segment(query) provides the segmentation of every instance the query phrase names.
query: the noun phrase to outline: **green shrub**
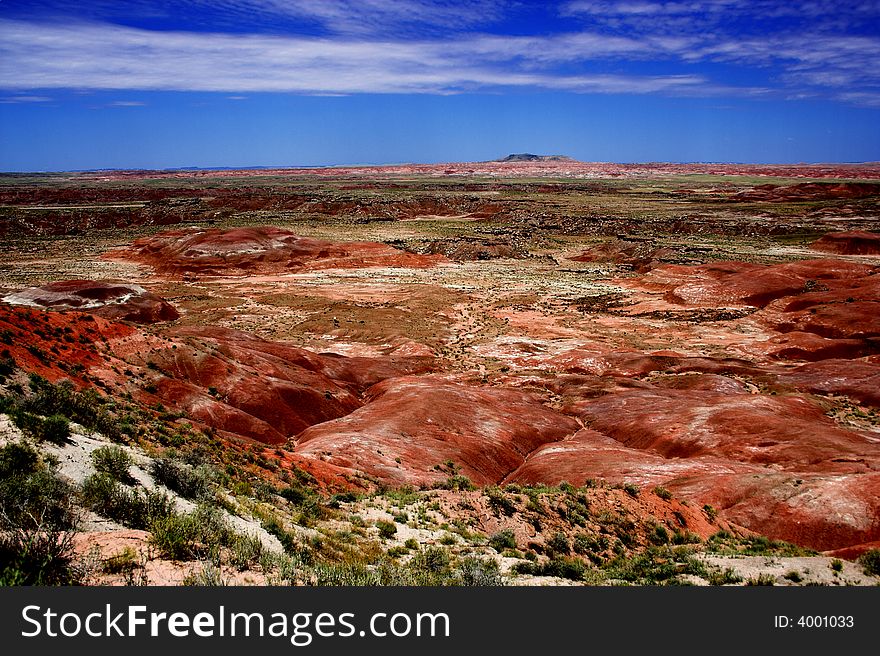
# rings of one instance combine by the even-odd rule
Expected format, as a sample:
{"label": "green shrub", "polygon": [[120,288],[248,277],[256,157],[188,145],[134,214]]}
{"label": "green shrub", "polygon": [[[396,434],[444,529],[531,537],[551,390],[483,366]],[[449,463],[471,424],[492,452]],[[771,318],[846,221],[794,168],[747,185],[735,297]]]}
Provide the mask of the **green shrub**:
{"label": "green shrub", "polygon": [[767,573],[762,573],[755,577],[749,578],[745,583],[746,586],[774,586],[776,582],[776,578],[772,575]]}
{"label": "green shrub", "polygon": [[664,500],[669,501],[673,496],[671,492],[665,488],[661,486],[656,486],[653,491],[659,497]]}
{"label": "green shrub", "polygon": [[173,501],[163,492],[127,488],[106,473],[97,473],[88,477],[82,484],[81,493],[84,505],[100,515],[130,528],[145,530],[157,519],[169,516],[175,511]]}
{"label": "green shrub", "polygon": [[490,506],[496,515],[503,513],[506,516],[512,516],[517,510],[515,503],[507,497],[501,489],[496,487],[488,487],[484,489],[484,494],[487,498]]}
{"label": "green shrub", "polygon": [[682,531],[677,529],[672,536],[672,543],[676,545],[698,544],[702,542],[701,538],[696,534],[686,530]]}
{"label": "green shrub", "polygon": [[80,582],[83,573],[75,564],[73,544],[79,521],[79,513],[74,503],[75,495],[73,488],[42,460],[38,452],[29,444],[22,442],[11,442],[0,448],[0,585],[67,585]]}
{"label": "green shrub", "polygon": [[441,547],[432,546],[425,549],[415,556],[410,563],[413,568],[431,574],[439,574],[448,569],[451,560],[448,552]]}
{"label": "green shrub", "polygon": [[286,554],[291,555],[300,555],[301,549],[294,533],[287,531],[275,517],[270,517],[269,519],[262,522],[262,527],[268,532],[276,537],[279,541]]}
{"label": "green shrub", "polygon": [[221,569],[212,563],[208,562],[203,564],[200,570],[191,572],[187,574],[182,583],[185,586],[214,587],[226,586],[228,582],[222,575]]}
{"label": "green shrub", "polygon": [[514,568],[517,573],[538,576],[549,576],[563,578],[577,581],[584,580],[587,568],[583,561],[577,558],[565,557],[555,557],[544,563],[524,562],[517,563]]}
{"label": "green shrub", "polygon": [[218,560],[221,547],[233,545],[237,538],[236,534],[230,530],[218,509],[205,505],[200,505],[190,514],[172,514],[153,520],[150,525],[151,542],[166,557],[179,560],[187,560],[208,556]]}
{"label": "green shrub", "polygon": [[458,490],[467,491],[475,489],[475,487],[468,477],[460,474],[456,474],[447,478],[440,486],[441,488],[451,490]]}
{"label": "green shrub", "polygon": [[375,524],[378,530],[380,537],[384,539],[391,539],[397,532],[397,526],[392,522],[384,520],[377,520]]}
{"label": "green shrub", "polygon": [[583,533],[576,535],[572,543],[572,549],[577,553],[583,555],[589,555],[592,560],[602,560],[599,554],[607,549],[609,545],[608,537],[604,535],[593,536]]}
{"label": "green shrub", "polygon": [[153,460],[150,467],[150,472],[155,482],[168,488],[187,499],[196,500],[209,496],[211,491],[211,471],[206,465],[200,465],[194,468],[180,462],[170,457],[163,457]]}
{"label": "green shrub", "polygon": [[880,576],[880,549],[870,549],[861,555],[859,561],[864,570],[865,574],[875,576]]}
{"label": "green shrub", "polygon": [[235,534],[231,540],[229,547],[230,555],[230,564],[241,570],[245,570],[249,568],[259,561],[263,554],[265,549],[262,541],[258,536],[246,534]]}
{"label": "green shrub", "polygon": [[36,438],[58,444],[64,444],[69,440],[71,433],[70,428],[70,424],[66,417],[58,414],[54,414],[43,419],[40,433]]}
{"label": "green shrub", "polygon": [[79,518],[74,504],[75,496],[73,488],[42,460],[38,452],[26,442],[11,442],[0,448],[0,530],[22,528],[26,529],[49,528],[63,530],[74,528]]}
{"label": "green shrub", "polygon": [[84,574],[76,567],[73,543],[74,531],[61,531],[56,527],[33,529],[18,528],[0,533],[0,587],[11,586],[21,586],[70,585],[80,583]]}
{"label": "green shrub", "polygon": [[46,417],[22,410],[20,406],[15,406],[9,409],[10,417],[15,425],[26,435],[40,442],[46,441],[61,445],[69,441],[71,432],[69,422],[64,416],[56,414]]}
{"label": "green shrub", "polygon": [[726,568],[723,570],[716,570],[709,572],[706,578],[710,585],[719,586],[739,583],[743,580],[741,576],[737,575],[732,568]]}
{"label": "green shrub", "polygon": [[558,554],[568,554],[571,548],[568,538],[565,533],[561,531],[557,531],[547,542],[547,546],[551,552]]}
{"label": "green shrub", "polygon": [[110,574],[129,574],[141,566],[138,560],[138,556],[134,549],[130,547],[125,547],[122,551],[115,554],[104,560],[102,567],[102,572]]}
{"label": "green shrub", "polygon": [[509,529],[503,529],[490,536],[488,542],[489,546],[496,550],[498,553],[502,552],[506,549],[516,549],[517,545],[515,535],[513,531]]}
{"label": "green shrub", "polygon": [[129,472],[129,468],[134,464],[133,458],[122,448],[114,445],[101,447],[92,452],[91,459],[94,467],[97,472],[105,474],[116,480],[129,485],[135,481]]}
{"label": "green shrub", "polygon": [[620,555],[605,565],[610,577],[635,583],[652,585],[656,584],[673,583],[678,579],[679,575],[693,575],[703,577],[708,576],[704,564],[695,558],[689,549],[685,547],[649,547],[642,552],[630,557]]}
{"label": "green shrub", "polygon": [[469,556],[463,559],[455,568],[452,575],[454,584],[464,586],[498,586],[503,585],[503,579],[497,562],[493,559],[485,559]]}
{"label": "green shrub", "polygon": [[630,483],[626,483],[623,487],[626,493],[636,499],[639,496],[640,490],[638,486]]}
{"label": "green shrub", "polygon": [[660,546],[670,543],[670,538],[668,530],[663,525],[656,525],[653,532],[649,536],[650,541],[654,544]]}

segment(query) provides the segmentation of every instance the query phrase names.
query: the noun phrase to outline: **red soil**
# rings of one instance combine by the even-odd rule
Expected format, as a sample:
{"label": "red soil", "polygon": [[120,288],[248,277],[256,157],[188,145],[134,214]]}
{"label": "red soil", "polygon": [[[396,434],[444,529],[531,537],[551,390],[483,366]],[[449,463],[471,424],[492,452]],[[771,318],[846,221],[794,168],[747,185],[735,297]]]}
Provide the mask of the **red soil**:
{"label": "red soil", "polygon": [[579,404],[580,418],[588,428],[557,442],[540,447],[506,480],[510,482],[557,483],[563,480],[579,485],[594,477],[649,486],[662,485],[684,498],[714,506],[729,520],[763,533],[820,549],[831,549],[880,538],[880,487],[880,446],[871,433],[841,428],[823,414],[821,407],[801,397],[778,397],[740,393],[714,379],[706,392],[689,383],[670,389],[634,390],[610,394]]}
{"label": "red soil", "polygon": [[880,364],[861,360],[830,359],[819,362],[808,363],[790,372],[778,376],[779,383],[793,389],[814,393],[844,395],[875,408],[880,408]]}
{"label": "red soil", "polygon": [[862,231],[847,231],[827,234],[812,244],[810,248],[824,252],[848,255],[880,255],[880,234]]}
{"label": "red soil", "polygon": [[172,332],[173,341],[170,345],[144,353],[142,363],[162,374],[153,380],[156,390],[153,394],[169,407],[184,411],[207,426],[270,444],[281,444],[309,426],[347,415],[362,405],[360,394],[367,387],[385,378],[426,371],[432,366],[432,359],[425,357],[347,358],[334,355],[321,355],[285,344],[262,340],[246,333],[216,328],[189,328]]}
{"label": "red soil", "polygon": [[700,500],[720,510],[725,518],[760,533],[820,550],[834,550],[880,540],[880,472],[872,471],[857,475],[776,472],[769,470],[762,474],[748,473],[718,474],[714,476],[683,478],[670,483],[667,487],[678,496]]}
{"label": "red soil", "polygon": [[759,185],[747,191],[737,194],[737,198],[747,200],[770,201],[804,201],[844,199],[856,199],[876,196],[880,196],[880,184],[868,183],[850,183],[803,183],[786,186],[782,186],[771,184]]}
{"label": "red soil", "polygon": [[876,267],[834,259],[818,259],[765,266],[735,261],[719,262],[695,266],[669,265],[656,268],[631,285],[657,291],[665,291],[668,302],[686,305],[714,307],[724,303],[762,307],[777,299],[807,293],[817,289],[840,290],[859,287],[867,276],[880,272]]}
{"label": "red soil", "polygon": [[108,341],[128,337],[138,331],[134,326],[75,311],[54,312],[0,303],[0,350],[7,351],[23,370],[39,374],[54,382],[66,378],[82,386],[87,384],[83,376],[90,368],[104,364],[107,360],[106,347]]}
{"label": "red soil", "polygon": [[180,315],[174,307],[161,298],[137,285],[127,283],[84,280],[57,281],[40,287],[30,288],[7,295],[3,298],[7,303],[62,310],[75,309],[109,319],[131,321],[136,323],[147,324],[176,320]]}
{"label": "red soil", "polygon": [[544,443],[560,439],[578,429],[577,422],[545,407],[535,398],[524,392],[503,389],[470,387],[435,377],[404,377],[381,383],[368,390],[365,406],[343,418],[307,429],[297,439],[296,453],[321,459],[333,464],[364,472],[385,482],[397,484],[419,484],[441,481],[449,476],[448,468],[436,468],[451,460],[475,483],[480,485],[496,483],[522,464],[527,454]]}
{"label": "red soil", "polygon": [[273,227],[170,231],[137,240],[129,247],[108,253],[106,257],[132,260],[150,265],[160,274],[175,276],[186,274],[219,276],[264,273],[279,273],[334,268],[391,267],[429,267],[446,260],[441,256],[427,256],[404,252],[383,244],[372,242],[335,242],[299,237],[286,230]]}
{"label": "red soil", "polygon": [[663,248],[652,248],[648,243],[624,241],[618,239],[611,241],[605,242],[584,251],[581,254],[567,258],[573,261],[582,262],[593,262],[623,264],[629,266],[634,270],[643,273],[648,271],[660,264],[660,258],[671,255],[673,251]]}

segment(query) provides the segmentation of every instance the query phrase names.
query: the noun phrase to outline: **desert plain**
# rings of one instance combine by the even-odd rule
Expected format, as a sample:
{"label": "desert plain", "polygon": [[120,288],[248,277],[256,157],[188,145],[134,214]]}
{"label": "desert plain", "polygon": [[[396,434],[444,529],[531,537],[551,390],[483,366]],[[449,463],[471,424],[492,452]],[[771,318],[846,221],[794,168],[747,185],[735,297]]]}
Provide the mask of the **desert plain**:
{"label": "desert plain", "polygon": [[303,169],[124,171],[0,175],[0,436],[7,582],[134,584],[687,584],[875,585],[880,567],[880,165],[607,164],[516,155],[496,162]]}

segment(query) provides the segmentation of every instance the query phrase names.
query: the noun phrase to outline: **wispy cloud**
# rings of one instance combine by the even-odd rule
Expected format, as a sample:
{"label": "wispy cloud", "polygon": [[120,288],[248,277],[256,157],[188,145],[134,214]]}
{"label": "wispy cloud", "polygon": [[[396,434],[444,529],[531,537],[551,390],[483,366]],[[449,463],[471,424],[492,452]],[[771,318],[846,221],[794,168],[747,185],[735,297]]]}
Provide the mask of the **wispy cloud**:
{"label": "wispy cloud", "polygon": [[0,98],[0,104],[34,103],[43,103],[52,101],[52,98],[46,96],[26,95],[17,95],[13,96],[9,96]]}
{"label": "wispy cloud", "polygon": [[140,101],[118,100],[110,103],[110,107],[139,107],[144,106],[147,104]]}
{"label": "wispy cloud", "polygon": [[[781,3],[769,0],[573,0],[556,6],[571,29],[548,33],[493,33],[486,27],[528,3],[511,0],[476,0],[463,12],[462,3],[449,0],[182,0],[132,1],[141,11],[172,12],[175,5],[212,12],[212,16],[256,28],[249,33],[143,29],[98,20],[118,10],[119,2],[92,2],[92,22],[0,19],[0,89],[36,92],[53,88],[89,89],[213,91],[230,93],[233,100],[254,92],[285,92],[320,95],[364,93],[450,93],[520,87],[590,93],[618,93],[705,96],[771,94],[781,98],[823,97],[871,106],[880,89],[880,37],[875,29],[849,29],[870,19],[880,20],[880,1],[868,0],[848,4],[846,12],[830,0]],[[255,29],[278,18],[321,28],[275,32]],[[40,0],[60,9],[68,5],[57,0]],[[724,75],[735,66],[744,74]]]}
{"label": "wispy cloud", "polygon": [[640,93],[671,92],[686,88],[689,92],[707,81],[696,75],[560,74],[547,63],[649,51],[653,45],[620,38],[605,39],[591,34],[512,38],[481,35],[442,41],[401,42],[149,31],[111,25],[37,25],[24,22],[0,21],[0,29],[6,38],[0,44],[0,86],[11,89],[64,88],[171,90],[245,92],[276,91],[304,93],[446,93],[500,87],[531,87],[601,93]]}
{"label": "wispy cloud", "polygon": [[500,0],[472,0],[464,6],[460,1],[446,0],[191,0],[194,4],[236,15],[247,16],[252,20],[255,15],[261,14],[274,17],[290,17],[312,21],[337,34],[355,34],[400,32],[409,28],[431,31],[436,28],[449,29],[463,29],[485,24],[502,16],[504,8],[511,3]]}

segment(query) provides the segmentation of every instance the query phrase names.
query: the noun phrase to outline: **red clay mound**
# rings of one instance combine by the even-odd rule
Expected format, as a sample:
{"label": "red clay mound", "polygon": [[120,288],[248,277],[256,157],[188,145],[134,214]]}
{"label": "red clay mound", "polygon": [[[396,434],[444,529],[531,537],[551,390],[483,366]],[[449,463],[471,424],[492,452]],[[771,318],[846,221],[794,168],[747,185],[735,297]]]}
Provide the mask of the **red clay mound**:
{"label": "red clay mound", "polygon": [[763,474],[747,473],[719,474],[713,476],[684,478],[671,482],[665,486],[679,497],[695,499],[719,509],[726,519],[762,534],[819,550],[844,549],[880,540],[880,473],[875,471],[853,476],[809,473],[793,475],[788,473],[768,471]]}
{"label": "red clay mound", "polygon": [[[647,486],[663,485],[681,497],[716,507],[727,520],[770,536],[821,549],[839,548],[880,538],[880,494],[880,446],[872,434],[838,427],[816,404],[799,397],[765,396],[737,392],[713,375],[702,390],[690,380],[674,387],[624,391],[577,404],[586,428],[561,440],[538,447],[506,481],[528,483],[556,483],[565,480],[579,486],[592,477]],[[704,376],[681,376],[682,381]]]}
{"label": "red clay mound", "polygon": [[585,347],[563,352],[548,359],[541,359],[542,364],[552,370],[607,377],[638,377],[652,372],[681,373],[690,373],[760,375],[765,372],[746,360],[734,358],[709,358],[685,356],[670,351],[649,353],[634,351],[611,351],[598,347]]}
{"label": "red clay mound", "polygon": [[817,362],[806,364],[789,373],[778,376],[779,383],[790,388],[818,394],[826,394],[845,395],[876,408],[880,408],[880,363],[875,363],[857,360],[831,359]]}
{"label": "red clay mound", "polygon": [[278,273],[333,268],[394,267],[430,267],[446,259],[441,256],[425,256],[401,251],[384,244],[372,242],[336,242],[300,237],[286,230],[273,227],[170,231],[137,240],[129,247],[108,253],[107,257],[132,260],[150,265],[158,273],[172,276],[189,275],[239,275],[261,273]]}
{"label": "red clay mound", "polygon": [[166,301],[136,284],[85,280],[69,280],[55,282],[39,287],[28,288],[5,296],[3,299],[6,303],[57,310],[76,310],[115,320],[124,320],[144,324],[175,320],[180,316],[176,309]]}
{"label": "red clay mound", "polygon": [[863,231],[849,231],[843,232],[829,233],[810,245],[811,249],[832,253],[848,255],[880,255],[880,234]]}
{"label": "red clay mound", "polygon": [[546,408],[530,395],[519,391],[465,386],[432,376],[398,378],[381,383],[368,390],[368,404],[346,417],[309,428],[297,437],[296,453],[326,460],[332,464],[358,470],[391,484],[421,484],[446,480],[450,470],[443,464],[452,461],[473,482],[481,485],[497,483],[522,464],[527,454],[542,444],[559,439],[579,429],[576,421]]}
{"label": "red clay mound", "polygon": [[660,264],[659,258],[672,254],[671,249],[661,249],[653,248],[648,244],[641,242],[627,241],[616,239],[595,246],[584,251],[580,254],[569,258],[570,261],[609,263],[628,265],[634,270],[643,273],[648,271]]}
{"label": "red clay mound", "polygon": [[631,483],[647,487],[667,484],[671,480],[683,477],[698,477],[732,473],[761,472],[762,468],[755,465],[735,462],[710,455],[692,458],[666,458],[656,453],[628,447],[614,439],[592,429],[583,429],[561,441],[544,445],[531,454],[524,464],[509,476],[505,482],[512,483],[556,485],[564,481],[580,486],[585,484],[590,479],[603,479],[615,483]]}
{"label": "red clay mound", "polygon": [[[873,268],[861,278],[820,281],[813,285],[815,290],[792,297],[780,299],[768,305],[759,315],[762,322],[773,330],[791,335],[784,347],[773,352],[778,357],[798,357],[809,360],[817,360],[826,357],[859,357],[876,353],[880,347],[880,277]],[[808,338],[807,334],[824,338],[824,342]]]}
{"label": "red clay mound", "polygon": [[767,354],[774,358],[790,360],[801,360],[814,362],[828,359],[857,358],[880,353],[880,338],[858,339],[829,339],[813,333],[793,331],[784,334],[775,336],[766,342]]}
{"label": "red clay mound", "polygon": [[736,194],[735,198],[743,200],[772,201],[803,201],[865,198],[880,195],[880,184],[870,183],[801,183],[785,186],[771,184],[759,185],[749,190]]}
{"label": "red clay mound", "polygon": [[626,446],[652,451],[668,458],[688,458],[707,455],[722,456],[731,460],[774,466],[779,469],[806,471],[861,472],[868,462],[880,466],[880,446],[865,434],[840,428],[815,404],[803,398],[744,394],[720,394],[712,391],[660,389],[654,390],[637,390],[601,397],[583,406],[581,417],[587,426],[612,437]]}
{"label": "red clay mound", "polygon": [[763,307],[777,299],[811,292],[817,289],[841,289],[858,285],[865,277],[877,272],[876,268],[861,264],[829,259],[816,259],[765,266],[735,261],[719,262],[695,266],[671,265],[655,268],[636,284],[647,289],[666,292],[666,301],[686,305],[715,307],[723,303],[742,304]]}
{"label": "red clay mound", "polygon": [[346,415],[361,406],[359,395],[368,386],[385,378],[426,371],[432,366],[433,359],[422,357],[381,358],[350,358],[319,354],[281,343],[266,341],[245,333],[217,328],[188,328],[171,333],[178,338],[170,348],[155,349],[143,355],[148,367],[160,373],[153,381],[155,395],[171,408],[184,410],[194,418],[217,429],[271,444],[281,443],[310,426]]}
{"label": "red clay mound", "polygon": [[102,347],[109,340],[123,339],[139,333],[137,328],[131,324],[112,321],[75,311],[54,312],[28,307],[0,303],[0,351],[7,352],[23,370],[40,374],[53,382],[67,378],[81,386],[89,385],[84,375],[89,369],[104,364],[108,354]]}

